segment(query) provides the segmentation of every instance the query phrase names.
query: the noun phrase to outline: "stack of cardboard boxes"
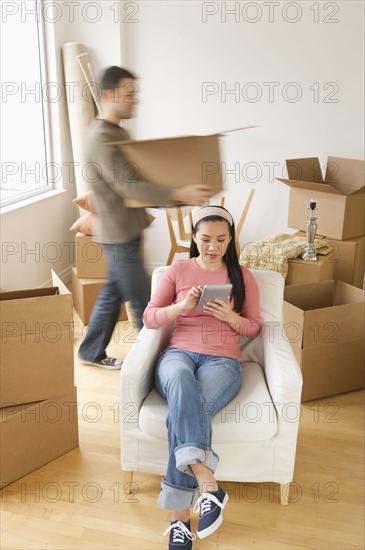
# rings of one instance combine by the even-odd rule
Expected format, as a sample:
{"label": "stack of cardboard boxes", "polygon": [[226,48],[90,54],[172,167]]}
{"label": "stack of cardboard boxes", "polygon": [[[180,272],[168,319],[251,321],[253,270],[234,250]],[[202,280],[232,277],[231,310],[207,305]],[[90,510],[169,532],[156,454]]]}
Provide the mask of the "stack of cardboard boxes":
{"label": "stack of cardboard boxes", "polygon": [[0,409],[0,436],[1,470],[0,487],[6,485],[72,449],[78,446],[78,432],[76,390],[74,385],[73,314],[72,295],[53,272],[53,287],[0,293],[1,325]]}
{"label": "stack of cardboard boxes", "polygon": [[[94,306],[104,284],[107,276],[107,257],[102,248],[92,237],[78,232],[75,237],[76,263],[76,267],[72,267],[72,291],[75,309],[81,321],[84,325],[88,324]],[[123,304],[119,320],[127,320],[127,312]]]}
{"label": "stack of cardboard boxes", "polygon": [[[317,273],[317,279],[314,283],[312,277],[292,286],[286,286],[284,294],[284,325],[287,336],[303,372],[303,385],[302,400],[306,401],[364,387],[364,310],[365,294],[363,290],[365,229],[364,214],[365,210],[364,161],[329,157],[324,181],[318,158],[298,159],[287,161],[289,179],[279,179],[290,187],[288,226],[301,230],[305,236],[305,212],[312,197],[316,199],[318,207],[317,218],[317,235],[327,240],[333,251],[328,257],[316,262],[294,261],[292,267],[298,270],[301,264],[307,264],[306,269]],[[333,280],[328,280],[328,269],[324,265],[329,262],[333,265]]]}

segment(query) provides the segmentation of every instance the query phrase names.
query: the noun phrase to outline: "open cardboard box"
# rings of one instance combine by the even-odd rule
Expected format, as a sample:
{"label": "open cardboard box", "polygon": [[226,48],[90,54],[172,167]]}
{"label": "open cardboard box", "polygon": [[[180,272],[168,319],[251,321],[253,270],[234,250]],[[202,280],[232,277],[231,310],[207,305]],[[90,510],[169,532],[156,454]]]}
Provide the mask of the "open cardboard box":
{"label": "open cardboard box", "polygon": [[[125,157],[131,164],[131,177],[140,180],[167,187],[180,188],[192,184],[206,184],[212,188],[212,196],[220,192],[223,188],[222,184],[221,165],[219,145],[219,138],[231,132],[248,129],[256,126],[250,126],[205,136],[186,136],[161,139],[119,142],[120,147]],[[153,207],[156,205],[130,199],[124,199],[125,205],[129,207]]]}
{"label": "open cardboard box", "polygon": [[364,213],[365,209],[365,161],[334,157],[328,157],[328,161],[324,181],[318,158],[310,158],[292,159],[286,161],[289,179],[276,178],[290,187],[289,211],[288,216],[288,226],[305,231],[307,219],[307,208],[312,197],[316,199],[318,208],[317,217],[317,233],[336,239],[347,239],[364,235],[365,229]]}
{"label": "open cardboard box", "polygon": [[285,332],[303,372],[303,383],[302,400],[306,401],[362,388],[364,387],[364,318],[365,292],[340,281],[322,281],[317,283],[287,286],[284,290],[283,317]]}
{"label": "open cardboard box", "polygon": [[45,400],[22,404],[0,409],[0,488],[3,487],[78,446],[78,421],[76,395],[76,387],[61,396]]}
{"label": "open cardboard box", "polygon": [[74,384],[73,315],[72,294],[52,270],[53,287],[6,292],[0,293],[1,337],[0,396],[0,408],[19,403],[26,403],[50,398],[72,391]]}

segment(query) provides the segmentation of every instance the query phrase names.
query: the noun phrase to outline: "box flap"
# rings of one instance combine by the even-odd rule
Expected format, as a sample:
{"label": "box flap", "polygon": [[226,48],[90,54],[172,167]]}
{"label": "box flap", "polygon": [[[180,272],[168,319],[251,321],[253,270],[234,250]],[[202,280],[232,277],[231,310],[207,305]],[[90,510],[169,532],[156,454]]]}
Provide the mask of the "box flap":
{"label": "box flap", "polygon": [[336,157],[330,157],[329,155],[326,170],[325,182],[338,190],[341,194],[346,195],[359,194],[364,193],[365,187],[365,160],[360,160]]}
{"label": "box flap", "polygon": [[283,304],[283,328],[286,340],[290,342],[294,350],[297,348],[301,349],[302,345],[302,337],[304,325],[304,314],[303,310],[290,303],[284,299]]}
{"label": "box flap", "polygon": [[36,298],[40,297],[53,296],[58,293],[58,287],[45,287],[47,288],[30,289],[4,292],[0,293],[0,301],[15,300],[20,300],[30,298]]}
{"label": "box flap", "polygon": [[316,250],[317,256],[328,256],[335,251],[335,247],[329,243],[328,242],[325,246],[321,247]]}
{"label": "box flap", "polygon": [[303,335],[303,348],[321,345],[323,344],[332,345],[339,342],[364,337],[364,303],[343,303],[345,304],[315,309],[305,312],[305,319]]}
{"label": "box flap", "polygon": [[233,129],[227,130],[225,130],[213,135],[224,136],[230,133],[236,132],[249,129],[258,127],[257,125],[254,125],[250,126]]}
{"label": "box flap", "polygon": [[312,190],[314,192],[312,197],[316,198],[316,193],[321,192],[329,193],[338,195],[342,195],[342,193],[333,187],[327,184],[323,183],[316,183],[309,181],[292,180],[288,179],[280,178],[274,178],[280,181],[293,188],[308,190]]}
{"label": "box flap", "polygon": [[286,160],[286,164],[289,178],[290,180],[299,181],[311,182],[316,183],[323,183],[323,178],[321,168],[318,157],[312,157],[310,158],[306,158],[294,159]]}
{"label": "box flap", "polygon": [[334,281],[330,280],[326,280],[313,283],[284,286],[284,300],[305,311],[313,310],[333,306],[334,286]]}
{"label": "box flap", "polygon": [[59,293],[63,295],[64,294],[68,295],[71,294],[71,293],[62,281],[52,269],[51,272],[53,285],[59,289]]}
{"label": "box flap", "polygon": [[351,159],[336,157],[328,157],[325,180],[323,178],[318,158],[312,157],[311,158],[291,159],[286,161],[288,174],[288,178],[275,178],[291,187],[309,190],[316,192],[332,193],[346,196],[356,194],[362,194],[365,190],[365,161],[361,160]]}
{"label": "box flap", "polygon": [[341,281],[337,281],[334,300],[334,305],[339,305],[357,303],[365,303],[365,291],[361,289],[348,284]]}
{"label": "box flap", "polygon": [[201,138],[208,137],[224,136],[231,133],[245,130],[258,127],[257,125],[253,125],[249,126],[225,130],[218,132],[210,134],[181,135],[179,136],[167,137],[153,138],[138,140],[132,140],[134,139],[117,141],[110,142],[111,145],[117,145],[121,146],[125,145],[136,144],[148,143],[166,141],[173,141],[183,139]]}

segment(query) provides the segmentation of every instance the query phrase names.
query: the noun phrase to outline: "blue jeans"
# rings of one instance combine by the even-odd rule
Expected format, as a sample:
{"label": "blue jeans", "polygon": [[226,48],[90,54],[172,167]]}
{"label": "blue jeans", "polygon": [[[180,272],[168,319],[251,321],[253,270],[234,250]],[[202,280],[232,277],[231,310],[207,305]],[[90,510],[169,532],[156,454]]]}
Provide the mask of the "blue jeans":
{"label": "blue jeans", "polygon": [[122,303],[130,301],[136,318],[138,329],[143,327],[142,316],[149,300],[150,292],[150,287],[140,254],[141,237],[127,243],[101,244],[108,257],[108,277],[95,305],[89,323],[87,334],[79,349],[79,356],[89,361],[100,361],[106,357],[106,349],[111,339],[114,329],[119,317]]}
{"label": "blue jeans", "polygon": [[162,508],[177,511],[185,510],[194,505],[198,495],[198,483],[189,465],[200,462],[204,464],[214,473],[219,460],[218,455],[211,449],[212,437],[211,418],[233,399],[240,389],[242,378],[241,362],[236,359],[200,354],[169,347],[160,354],[156,365],[155,384],[158,391],[168,402],[168,414],[166,422],[168,430],[169,457],[166,476],[161,484],[161,490],[158,501]]}

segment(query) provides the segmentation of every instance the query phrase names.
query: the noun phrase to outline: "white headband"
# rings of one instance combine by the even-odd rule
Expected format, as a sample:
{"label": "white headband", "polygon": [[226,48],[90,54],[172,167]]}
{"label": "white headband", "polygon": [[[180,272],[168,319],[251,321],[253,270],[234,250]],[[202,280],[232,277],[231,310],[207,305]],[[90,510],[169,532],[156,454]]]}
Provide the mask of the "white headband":
{"label": "white headband", "polygon": [[195,212],[193,212],[193,228],[200,220],[209,216],[217,216],[223,218],[232,226],[233,224],[233,219],[229,212],[222,208],[214,206],[206,206],[201,208]]}

